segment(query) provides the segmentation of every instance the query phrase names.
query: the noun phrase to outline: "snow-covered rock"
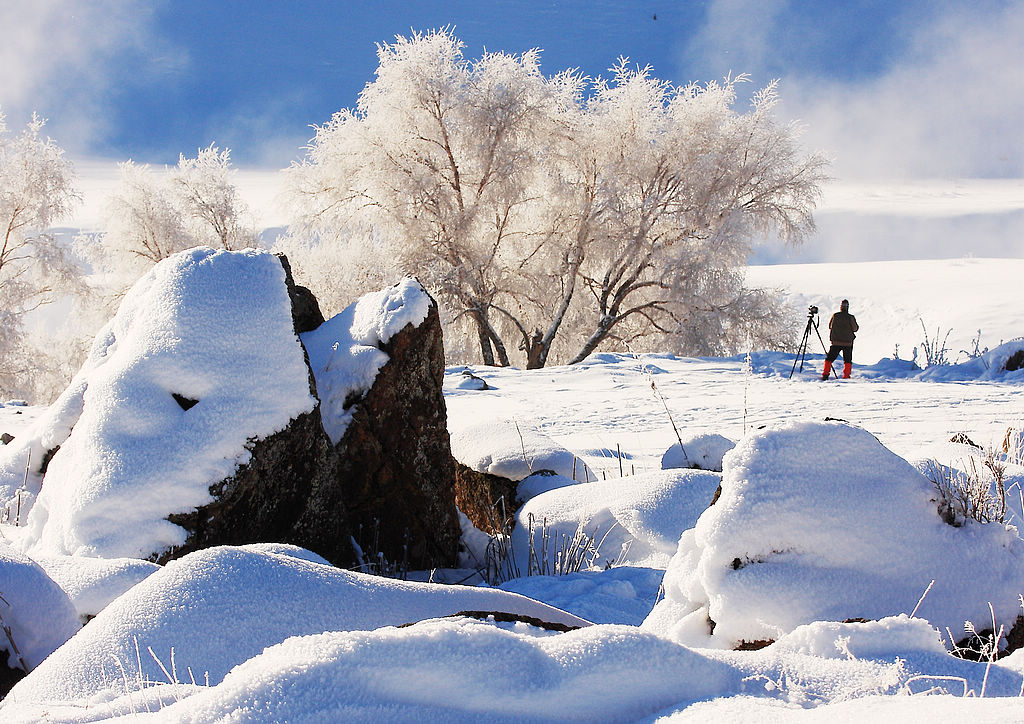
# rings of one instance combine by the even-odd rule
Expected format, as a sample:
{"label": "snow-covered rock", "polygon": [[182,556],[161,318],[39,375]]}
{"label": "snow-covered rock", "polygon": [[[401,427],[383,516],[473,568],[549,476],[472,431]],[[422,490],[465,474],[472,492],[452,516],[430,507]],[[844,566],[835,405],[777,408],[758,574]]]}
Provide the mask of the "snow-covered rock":
{"label": "snow-covered rock", "polygon": [[1010,627],[1020,612],[1018,596],[1024,588],[1024,543],[1010,526],[972,522],[956,529],[940,519],[934,485],[904,460],[887,450],[868,432],[845,424],[796,422],[748,435],[725,459],[721,498],[681,538],[664,580],[666,595],[645,622],[643,627],[689,645],[733,647],[741,642],[774,640],[806,623],[857,618],[879,619],[911,611],[934,579],[934,584],[916,612],[939,630],[961,631],[966,618],[981,630],[991,625],[990,601],[998,622]]}
{"label": "snow-covered rock", "polygon": [[77,556],[40,557],[37,562],[56,584],[67,594],[75,608],[79,619],[83,623],[95,616],[114,600],[150,575],[162,569],[158,564],[138,559],[120,558],[106,559]]}
{"label": "snow-covered rock", "polygon": [[44,659],[81,629],[74,608],[66,593],[53,581],[39,565],[5,543],[0,542],[0,619],[10,630],[17,652],[13,649],[7,636],[0,631],[0,651],[8,652],[8,663],[11,668],[23,668],[31,671],[40,665]]}
{"label": "snow-covered rock", "polygon": [[734,447],[735,443],[724,436],[716,433],[706,433],[682,439],[682,445],[678,442],[672,445],[662,456],[661,465],[662,469],[679,468],[695,468],[721,472],[724,455]]}
{"label": "snow-covered rock", "polygon": [[334,444],[340,441],[352,419],[355,401],[369,391],[382,367],[389,362],[389,356],[383,348],[394,336],[408,325],[418,326],[425,320],[433,302],[420,284],[411,278],[405,278],[397,285],[364,296],[316,329],[301,335],[308,352],[310,364],[316,379],[317,393],[322,403],[321,414],[324,427]]}
{"label": "snow-covered rock", "polygon": [[444,362],[443,337],[437,305],[420,283],[408,277],[395,286],[363,296],[338,315],[303,337],[322,401],[323,424],[337,452],[336,493],[310,511],[317,524],[329,528],[339,509],[345,509],[350,531],[367,557],[375,561],[380,554],[389,562],[419,570],[454,566],[458,555],[459,529],[456,506],[455,479],[443,392]]}
{"label": "snow-covered rock", "polygon": [[450,426],[452,453],[456,460],[473,470],[519,482],[538,471],[547,470],[581,482],[594,481],[597,477],[580,458],[525,422],[508,419],[456,421]]}
{"label": "snow-covered rock", "polygon": [[98,334],[84,366],[67,390],[30,431],[0,453],[0,493],[10,495],[12,478],[20,483],[29,451],[37,474],[40,456],[59,447],[45,471],[45,486],[40,473],[31,477],[29,494],[38,494],[28,514],[28,531],[22,543],[35,555],[75,555],[142,558],[186,542],[187,530],[166,520],[169,514],[191,510],[213,501],[209,486],[230,476],[250,459],[250,444],[284,429],[293,418],[316,408],[302,347],[295,334],[282,264],[275,255],[255,250],[232,252],[199,248],[174,255],[152,268],[128,291],[114,319]]}

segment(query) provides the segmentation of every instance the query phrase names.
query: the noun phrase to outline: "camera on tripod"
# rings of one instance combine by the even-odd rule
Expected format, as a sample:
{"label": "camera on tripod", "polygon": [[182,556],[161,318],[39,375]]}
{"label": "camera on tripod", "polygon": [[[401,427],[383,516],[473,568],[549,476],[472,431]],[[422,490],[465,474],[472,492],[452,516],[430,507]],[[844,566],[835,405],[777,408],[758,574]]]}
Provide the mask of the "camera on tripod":
{"label": "camera on tripod", "polygon": [[808,315],[802,338],[797,349],[797,354],[790,373],[791,380],[799,362],[800,371],[802,372],[805,359],[807,352],[807,345],[812,329],[821,344],[823,351],[827,351],[818,329],[818,322],[816,318],[820,309],[815,305],[808,306]]}

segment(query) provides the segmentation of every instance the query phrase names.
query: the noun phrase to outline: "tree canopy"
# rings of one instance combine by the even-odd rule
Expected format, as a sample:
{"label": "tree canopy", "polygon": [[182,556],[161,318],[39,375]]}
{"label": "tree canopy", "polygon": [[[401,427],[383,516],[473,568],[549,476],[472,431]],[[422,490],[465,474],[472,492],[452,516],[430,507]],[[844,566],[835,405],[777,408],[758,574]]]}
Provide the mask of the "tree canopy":
{"label": "tree canopy", "polygon": [[766,292],[744,288],[742,269],[756,234],[771,229],[796,244],[814,228],[812,215],[826,163],[820,156],[800,152],[797,126],[777,123],[772,114],[778,95],[774,82],[755,94],[748,112],[735,111],[736,85],[746,78],[676,87],[621,59],[607,78],[593,80],[571,70],[547,78],[540,71],[538,50],[521,54],[487,53],[474,61],[463,57],[461,42],[448,30],[402,37],[379,47],[377,78],[363,89],[355,109],[343,109],[316,131],[305,160],[289,169],[289,197],[296,212],[295,226],[325,243],[338,243],[342,229],[373,228],[380,258],[392,261],[400,272],[416,274],[474,337],[484,363],[511,364],[518,349],[528,367],[540,367],[552,358],[574,363],[605,344],[627,346],[653,334],[680,351],[710,352],[748,340],[762,344],[776,332]]}

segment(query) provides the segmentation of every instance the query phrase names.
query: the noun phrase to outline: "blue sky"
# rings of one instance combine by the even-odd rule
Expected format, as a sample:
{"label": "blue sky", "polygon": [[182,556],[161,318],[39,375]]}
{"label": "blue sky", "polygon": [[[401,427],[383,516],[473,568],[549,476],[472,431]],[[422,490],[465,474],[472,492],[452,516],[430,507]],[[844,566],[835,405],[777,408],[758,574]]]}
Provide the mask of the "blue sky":
{"label": "blue sky", "polygon": [[375,44],[415,31],[453,25],[471,58],[486,50],[520,51],[541,47],[543,69],[550,74],[575,66],[592,75],[602,74],[621,54],[677,84],[723,78],[728,73],[749,73],[753,89],[780,78],[783,116],[806,124],[805,144],[833,158],[833,173],[841,182],[1024,178],[1024,69],[1024,0],[453,0],[330,2],[323,0],[88,0],[38,0],[0,3],[0,21],[8,31],[0,52],[0,105],[11,128],[21,127],[34,109],[49,120],[48,131],[75,159],[106,159],[168,164],[214,142],[229,149],[238,168],[280,169],[299,157],[313,125],[327,121],[335,110],[352,106],[376,67]]}

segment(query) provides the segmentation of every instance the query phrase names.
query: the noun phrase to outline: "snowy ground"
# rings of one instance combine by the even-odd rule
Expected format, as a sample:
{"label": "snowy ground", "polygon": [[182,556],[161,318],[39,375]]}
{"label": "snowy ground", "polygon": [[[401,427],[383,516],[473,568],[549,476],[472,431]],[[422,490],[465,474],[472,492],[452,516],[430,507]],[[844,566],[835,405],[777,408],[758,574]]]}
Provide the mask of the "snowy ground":
{"label": "snowy ground", "polygon": [[[874,484],[895,486],[889,499],[921,503],[933,535],[950,536],[960,529],[975,542],[1002,534],[1002,528],[952,528],[932,520],[915,487],[920,481],[883,447],[910,462],[962,452],[947,441],[958,432],[982,446],[999,445],[1008,429],[1024,426],[1024,373],[996,374],[1004,349],[960,368],[913,369],[901,340],[902,362],[890,360],[894,338],[920,344],[918,314],[931,325],[984,331],[983,346],[1024,334],[1024,315],[1012,301],[1017,260],[966,260],[922,265],[767,267],[753,270],[756,283],[791,286],[796,326],[803,326],[807,303],[821,306],[823,321],[845,296],[862,326],[853,380],[820,382],[821,350],[812,347],[803,371],[791,375],[793,355],[760,353],[728,359],[680,359],[659,355],[595,355],[586,364],[528,372],[472,367],[490,390],[469,389],[462,368],[450,368],[444,384],[452,432],[495,420],[512,421],[531,443],[544,438],[580,459],[576,473],[602,482],[585,488],[573,481],[571,463],[558,478],[534,478],[520,489],[534,518],[570,535],[578,521],[608,533],[591,569],[563,576],[522,576],[500,587],[569,612],[564,614],[501,591],[395,582],[336,571],[307,553],[280,547],[224,549],[192,555],[159,571],[121,559],[70,566],[68,557],[38,561],[42,569],[66,591],[79,617],[99,615],[39,667],[0,708],[3,721],[93,721],[119,717],[174,721],[409,721],[783,721],[922,720],[968,717],[978,721],[1024,721],[1021,698],[1024,651],[988,666],[950,657],[946,633],[907,613],[952,548],[915,551],[924,582],[903,581],[898,603],[891,582],[872,598],[885,603],[876,623],[814,621],[789,628],[761,651],[732,651],[677,627],[673,606],[707,602],[665,600],[662,569],[673,565],[669,600],[693,588],[716,595],[707,578],[687,580],[686,556],[714,558],[714,530],[738,543],[720,524],[760,484],[783,492],[810,483],[833,438],[868,460],[851,485],[860,496]],[[701,515],[717,473],[661,470],[663,455],[679,438],[687,442],[709,432],[742,444],[722,475],[735,485],[714,515]],[[839,508],[836,525],[859,525],[839,548],[890,538],[885,509],[848,509],[823,499],[819,517]],[[467,609],[502,609],[569,624],[578,616],[596,624],[563,634],[514,623],[440,617]],[[0,408],[0,431],[19,435],[42,411],[7,403]],[[1005,545],[993,544],[991,557],[1019,571],[1020,542],[1012,528]],[[461,444],[509,448],[507,435]],[[939,583],[920,609],[947,601]],[[872,435],[837,424],[834,429],[820,423],[837,417]],[[1011,493],[1011,523],[1024,517]],[[678,557],[672,559],[671,542],[683,534]],[[8,569],[29,564],[12,552]],[[645,621],[659,600],[662,619]],[[894,573],[912,579],[904,559]],[[831,489],[844,476],[822,478]],[[790,461],[792,472],[772,477]],[[1019,465],[1008,480],[1024,479]],[[915,517],[892,515],[898,525]],[[604,571],[608,556],[620,565]]]}

